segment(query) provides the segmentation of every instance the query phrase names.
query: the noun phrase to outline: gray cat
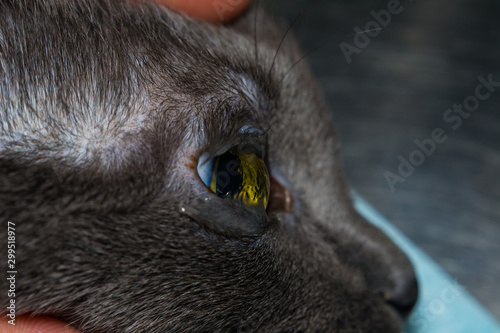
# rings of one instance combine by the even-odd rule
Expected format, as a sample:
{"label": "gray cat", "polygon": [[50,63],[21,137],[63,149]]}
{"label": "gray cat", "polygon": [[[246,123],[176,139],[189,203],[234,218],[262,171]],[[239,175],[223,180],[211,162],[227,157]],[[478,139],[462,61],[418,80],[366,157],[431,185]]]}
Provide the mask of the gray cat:
{"label": "gray cat", "polygon": [[[7,271],[7,220],[15,224],[16,316],[25,313],[54,315],[85,332],[182,332],[186,331],[333,332],[397,332],[416,299],[417,286],[410,262],[387,237],[354,212],[343,173],[334,128],[325,104],[296,43],[261,10],[253,9],[227,27],[214,26],[187,18],[160,6],[139,1],[75,0],[0,0],[0,197],[2,272]],[[6,294],[8,280],[1,278],[1,294]],[[9,304],[2,295],[2,309]]]}

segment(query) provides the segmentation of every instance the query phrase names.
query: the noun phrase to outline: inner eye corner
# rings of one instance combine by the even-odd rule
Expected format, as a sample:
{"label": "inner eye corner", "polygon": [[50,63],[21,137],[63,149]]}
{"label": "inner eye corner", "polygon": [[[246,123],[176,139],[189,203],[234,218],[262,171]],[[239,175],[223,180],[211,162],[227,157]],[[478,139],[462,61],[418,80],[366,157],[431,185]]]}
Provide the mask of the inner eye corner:
{"label": "inner eye corner", "polygon": [[291,190],[276,177],[270,172],[270,189],[269,204],[267,208],[267,214],[270,215],[274,213],[285,213],[289,214],[293,213],[295,204],[295,199]]}

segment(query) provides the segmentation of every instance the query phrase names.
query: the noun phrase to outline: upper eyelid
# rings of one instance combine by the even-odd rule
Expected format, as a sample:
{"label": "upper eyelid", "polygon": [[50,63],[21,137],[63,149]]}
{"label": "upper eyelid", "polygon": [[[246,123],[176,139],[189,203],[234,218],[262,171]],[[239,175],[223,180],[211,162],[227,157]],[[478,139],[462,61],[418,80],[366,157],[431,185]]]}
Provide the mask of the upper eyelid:
{"label": "upper eyelid", "polygon": [[266,133],[263,130],[257,127],[248,125],[243,125],[240,129],[239,133],[246,134],[262,136]]}
{"label": "upper eyelid", "polygon": [[242,127],[241,133],[243,142],[239,143],[249,145],[256,149],[257,149],[257,155],[262,158],[263,158],[266,152],[266,148],[267,138],[265,133],[262,129],[253,127],[249,127],[246,125]]}
{"label": "upper eyelid", "polygon": [[246,102],[235,96],[231,96],[227,98],[213,98],[203,105],[197,116],[201,119],[197,126],[193,126],[192,130],[203,134],[199,138],[206,149],[202,149],[209,152],[214,156],[242,143],[247,143],[252,140],[259,145],[262,150],[265,150],[267,133],[263,128],[263,118],[259,116],[259,112],[250,107]]}
{"label": "upper eyelid", "polygon": [[264,131],[257,127],[247,125],[243,125],[240,130],[226,136],[227,138],[222,139],[211,142],[207,142],[205,152],[208,152],[210,158],[220,155],[228,151],[228,150],[236,148],[238,151],[242,152],[246,150],[250,147],[253,148],[254,152],[261,157],[265,156],[266,152],[266,148],[267,138]]}

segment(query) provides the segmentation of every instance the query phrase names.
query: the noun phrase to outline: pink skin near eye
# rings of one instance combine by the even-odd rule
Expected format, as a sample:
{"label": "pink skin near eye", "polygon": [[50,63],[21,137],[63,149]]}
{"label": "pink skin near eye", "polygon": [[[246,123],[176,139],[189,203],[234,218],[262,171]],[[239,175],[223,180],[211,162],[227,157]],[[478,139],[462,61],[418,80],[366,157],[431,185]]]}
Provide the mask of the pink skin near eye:
{"label": "pink skin near eye", "polygon": [[[240,15],[250,4],[252,0],[152,0],[189,15],[215,24],[219,24],[231,21]],[[65,323],[54,318],[46,316],[19,316],[15,318],[15,326],[9,323],[10,318],[0,314],[0,333],[78,333],[79,331]]]}

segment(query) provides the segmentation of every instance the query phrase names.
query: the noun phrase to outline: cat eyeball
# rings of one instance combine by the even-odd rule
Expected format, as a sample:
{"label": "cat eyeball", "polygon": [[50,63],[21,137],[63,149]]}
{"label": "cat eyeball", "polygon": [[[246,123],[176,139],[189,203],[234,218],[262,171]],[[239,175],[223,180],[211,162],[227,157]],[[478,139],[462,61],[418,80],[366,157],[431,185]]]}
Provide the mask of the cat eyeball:
{"label": "cat eyeball", "polygon": [[256,154],[252,152],[242,151],[233,148],[220,155],[210,158],[206,156],[202,155],[197,168],[198,174],[203,183],[215,194],[224,199],[230,200],[237,205],[250,210],[260,215],[265,215],[269,201],[270,193],[270,177],[264,161]]}

